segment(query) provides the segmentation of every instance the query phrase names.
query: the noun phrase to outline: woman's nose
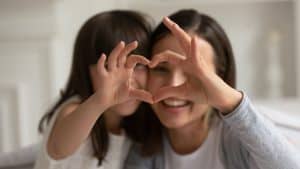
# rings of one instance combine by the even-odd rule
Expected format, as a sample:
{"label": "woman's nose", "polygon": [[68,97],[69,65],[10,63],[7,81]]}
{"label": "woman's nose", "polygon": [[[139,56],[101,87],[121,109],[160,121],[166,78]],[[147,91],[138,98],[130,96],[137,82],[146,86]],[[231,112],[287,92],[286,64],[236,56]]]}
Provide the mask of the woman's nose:
{"label": "woman's nose", "polygon": [[184,72],[180,71],[174,71],[171,76],[169,81],[169,85],[174,86],[178,86],[184,83],[186,83],[184,82],[188,79],[187,78]]}

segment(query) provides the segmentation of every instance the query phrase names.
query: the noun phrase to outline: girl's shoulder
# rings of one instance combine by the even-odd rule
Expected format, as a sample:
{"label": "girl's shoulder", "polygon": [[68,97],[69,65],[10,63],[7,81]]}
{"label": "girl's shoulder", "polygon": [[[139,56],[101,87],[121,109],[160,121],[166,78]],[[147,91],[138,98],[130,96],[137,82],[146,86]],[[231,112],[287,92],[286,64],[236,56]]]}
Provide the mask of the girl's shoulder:
{"label": "girl's shoulder", "polygon": [[[97,166],[97,160],[93,157],[93,153],[92,142],[90,137],[86,140],[84,142],[78,149],[74,154],[62,159],[58,160],[53,159],[48,153],[47,148],[47,144],[51,131],[54,126],[55,122],[64,116],[68,115],[80,105],[81,101],[80,97],[74,96],[68,99],[62,104],[57,108],[54,114],[50,120],[43,134],[43,138],[39,154],[36,161],[36,167],[34,168],[79,168],[80,165],[86,163],[91,164],[95,164],[92,166]],[[97,167],[93,167],[91,168],[95,168]]]}
{"label": "girl's shoulder", "polygon": [[57,107],[49,121],[46,128],[45,132],[43,132],[44,135],[48,133],[47,131],[51,130],[52,129],[54,124],[58,119],[63,119],[61,118],[65,117],[71,113],[80,105],[81,101],[80,97],[75,95],[76,96],[72,96],[65,101]]}
{"label": "girl's shoulder", "polygon": [[76,110],[81,103],[81,101],[79,97],[78,96],[74,96],[70,98],[61,105],[58,108],[55,112],[54,115],[53,121],[58,121],[66,117]]}

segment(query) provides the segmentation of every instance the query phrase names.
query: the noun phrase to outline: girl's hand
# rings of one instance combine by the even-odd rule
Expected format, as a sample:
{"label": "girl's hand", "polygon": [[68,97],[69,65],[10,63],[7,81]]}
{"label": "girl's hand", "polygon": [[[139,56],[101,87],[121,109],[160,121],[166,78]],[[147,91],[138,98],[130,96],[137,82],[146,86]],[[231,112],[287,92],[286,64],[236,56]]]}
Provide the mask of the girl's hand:
{"label": "girl's hand", "polygon": [[187,81],[183,84],[179,86],[172,86],[161,88],[154,96],[154,101],[156,102],[164,99],[170,97],[174,97],[174,96],[192,100],[195,102],[201,103],[205,102],[216,108],[223,113],[227,113],[232,111],[239,103],[243,95],[228,85],[215,73],[215,69],[213,65],[209,64],[204,58],[202,53],[201,46],[205,45],[204,41],[196,36],[192,37],[182,29],[175,23],[168,18],[166,16],[163,21],[165,25],[172,33],[178,41],[184,52],[186,56],[181,55],[171,51],[166,51],[154,56],[149,66],[152,68],[161,62],[165,62],[166,61],[172,64],[179,64],[182,68],[188,75]]}
{"label": "girl's hand", "polygon": [[135,41],[125,46],[125,42],[120,42],[112,51],[107,59],[106,55],[102,54],[98,61],[97,66],[97,72],[99,80],[98,87],[96,90],[96,94],[101,102],[104,102],[107,107],[122,103],[134,99],[141,100],[152,104],[152,95],[148,92],[144,90],[132,87],[133,73],[136,64],[148,65],[150,61],[144,57],[139,55],[135,55],[127,56],[130,52],[137,48],[137,42]]}

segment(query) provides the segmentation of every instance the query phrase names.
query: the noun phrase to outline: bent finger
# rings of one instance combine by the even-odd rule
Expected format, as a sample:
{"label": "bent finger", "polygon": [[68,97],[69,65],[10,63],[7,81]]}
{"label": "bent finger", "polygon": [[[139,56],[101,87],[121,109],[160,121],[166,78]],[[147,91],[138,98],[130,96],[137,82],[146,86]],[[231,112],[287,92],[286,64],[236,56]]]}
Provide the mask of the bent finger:
{"label": "bent finger", "polygon": [[126,64],[126,68],[128,68],[133,69],[136,65],[136,64],[140,63],[139,64],[147,65],[151,62],[143,56],[141,55],[130,55],[127,59]]}
{"label": "bent finger", "polygon": [[149,67],[153,68],[154,67],[158,65],[159,63],[164,62],[168,62],[172,64],[176,65],[182,61],[186,59],[186,57],[170,50],[166,50],[168,51],[165,51],[161,53],[157,54],[153,56],[149,65]]}

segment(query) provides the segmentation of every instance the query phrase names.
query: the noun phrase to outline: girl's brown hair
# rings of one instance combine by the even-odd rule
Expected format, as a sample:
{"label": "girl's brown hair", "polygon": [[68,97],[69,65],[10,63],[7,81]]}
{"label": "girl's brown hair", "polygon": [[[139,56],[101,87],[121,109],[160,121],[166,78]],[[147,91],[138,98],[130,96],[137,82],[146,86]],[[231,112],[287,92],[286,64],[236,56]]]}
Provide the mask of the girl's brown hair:
{"label": "girl's brown hair", "polygon": [[[48,123],[60,105],[73,96],[79,96],[84,101],[94,93],[89,72],[89,65],[96,64],[101,53],[109,54],[116,45],[122,40],[127,43],[137,40],[139,44],[134,53],[149,57],[149,45],[151,30],[150,18],[136,11],[120,10],[115,10],[113,11],[103,12],[95,15],[86,21],[79,31],[75,42],[71,72],[67,84],[58,101],[54,105],[42,118],[39,125],[39,131],[43,132],[44,125]],[[109,144],[108,134],[103,116],[100,116],[93,128],[91,134],[92,143],[95,157],[99,160],[99,165],[101,165],[105,156],[106,156],[108,150]],[[136,131],[136,123],[132,123],[132,121],[138,121],[139,117],[139,113],[134,113],[132,116],[124,118],[122,124],[128,134],[137,139],[139,135]],[[141,107],[135,111],[141,111]]]}

